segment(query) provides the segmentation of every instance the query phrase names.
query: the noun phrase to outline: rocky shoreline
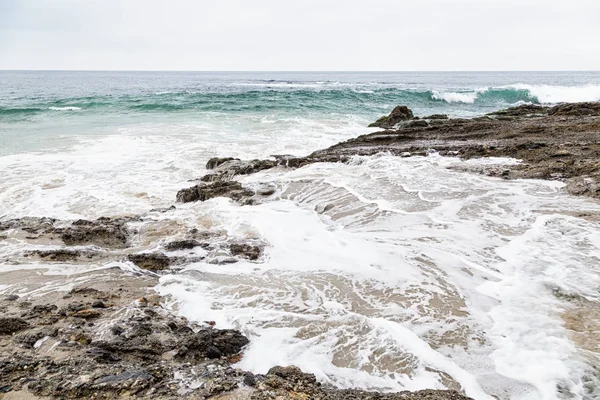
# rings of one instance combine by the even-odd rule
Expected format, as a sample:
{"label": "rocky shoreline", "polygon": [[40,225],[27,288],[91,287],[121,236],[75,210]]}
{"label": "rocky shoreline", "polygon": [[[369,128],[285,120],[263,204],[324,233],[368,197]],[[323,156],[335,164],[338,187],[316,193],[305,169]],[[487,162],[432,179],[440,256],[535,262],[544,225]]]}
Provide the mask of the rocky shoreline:
{"label": "rocky shoreline", "polygon": [[[43,275],[36,269],[0,271],[3,283],[19,283],[20,291],[10,291],[0,297],[0,399],[75,398],[104,399],[128,398],[179,399],[394,399],[463,400],[468,398],[456,391],[425,390],[420,392],[384,393],[340,389],[320,384],[314,377],[292,366],[274,366],[266,375],[256,375],[235,368],[250,340],[240,331],[221,328],[211,321],[194,323],[175,316],[166,299],[152,291],[162,274],[176,272],[177,268],[199,261],[226,265],[240,261],[260,262],[265,244],[257,240],[237,241],[225,232],[202,228],[185,229],[176,224],[154,223],[154,216],[173,212],[177,205],[140,215],[92,220],[62,221],[50,218],[24,218],[0,221],[0,241],[7,243],[26,243],[32,250],[14,254],[0,262],[7,266],[39,262],[72,266],[128,261],[133,269],[127,273],[116,267],[70,275],[71,290],[67,292],[49,289],[56,278]],[[383,152],[402,157],[423,156],[433,152],[465,159],[483,157],[512,157],[522,160],[521,164],[460,167],[469,171],[507,179],[530,178],[565,181],[568,193],[600,198],[600,103],[577,103],[550,107],[523,105],[472,119],[453,119],[441,114],[416,118],[410,109],[401,105],[372,125],[383,130],[343,142],[304,157],[275,156],[271,159],[245,161],[228,157],[210,159],[207,167],[211,172],[177,193],[176,200],[181,203],[205,201],[215,197],[228,197],[245,206],[269,200],[276,190],[269,182],[254,188],[245,187],[234,178],[274,168],[298,168],[315,162],[347,162],[355,156],[372,155]]]}

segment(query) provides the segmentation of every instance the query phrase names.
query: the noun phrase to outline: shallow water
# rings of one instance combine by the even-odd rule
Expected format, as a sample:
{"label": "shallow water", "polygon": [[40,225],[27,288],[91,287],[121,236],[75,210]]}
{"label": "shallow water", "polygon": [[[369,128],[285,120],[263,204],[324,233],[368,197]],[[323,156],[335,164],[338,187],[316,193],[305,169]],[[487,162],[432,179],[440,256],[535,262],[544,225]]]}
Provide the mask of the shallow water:
{"label": "shallow water", "polygon": [[[239,367],[262,373],[275,364],[294,364],[337,386],[396,390],[457,387],[476,399],[592,399],[600,397],[598,332],[600,328],[600,230],[598,218],[600,202],[566,195],[561,183],[529,180],[508,181],[455,171],[450,167],[461,164],[518,162],[508,159],[462,161],[433,154],[426,157],[400,158],[383,155],[356,158],[348,165],[319,163],[293,171],[277,169],[242,178],[246,186],[272,182],[278,189],[272,200],[257,206],[239,206],[226,199],[178,205],[175,212],[157,215],[138,228],[147,235],[135,245],[148,251],[192,228],[224,230],[234,237],[266,243],[266,255],[261,261],[224,265],[197,263],[162,279],[157,291],[171,295],[172,306],[188,318],[242,329],[252,340]],[[421,74],[335,75],[103,74],[76,74],[67,85],[65,76],[51,74],[48,85],[31,73],[0,73],[2,109],[39,108],[40,112],[0,114],[0,215],[4,219],[29,215],[70,219],[145,213],[152,208],[171,206],[177,191],[204,174],[207,158],[217,155],[250,158],[289,153],[301,155],[369,131],[363,126],[406,98],[418,114],[441,112],[464,117],[525,101],[598,100],[599,74]],[[50,274],[72,274],[77,268],[61,265],[2,265],[3,271],[47,267]],[[0,257],[13,256],[28,248],[24,241],[0,242]],[[90,270],[117,266],[131,271],[130,263],[87,265]],[[0,290],[9,290],[12,282],[0,282]],[[449,97],[435,100],[436,92]]]}

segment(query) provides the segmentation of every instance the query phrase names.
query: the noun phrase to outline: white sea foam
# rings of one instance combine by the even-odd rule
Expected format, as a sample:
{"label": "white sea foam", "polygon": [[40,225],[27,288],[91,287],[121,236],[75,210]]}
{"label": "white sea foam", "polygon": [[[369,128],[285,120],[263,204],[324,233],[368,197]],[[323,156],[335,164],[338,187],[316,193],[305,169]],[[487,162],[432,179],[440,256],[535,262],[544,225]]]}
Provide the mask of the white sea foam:
{"label": "white sea foam", "polygon": [[[295,364],[335,385],[390,390],[442,388],[456,383],[475,399],[553,399],[562,397],[592,399],[582,384],[599,385],[588,362],[564,325],[561,314],[570,305],[554,295],[555,290],[598,302],[600,242],[597,224],[570,216],[571,211],[600,213],[600,205],[591,199],[567,197],[560,182],[524,180],[508,181],[448,170],[457,163],[516,164],[516,159],[499,159],[462,161],[433,154],[428,157],[398,158],[383,154],[375,157],[356,157],[350,164],[316,164],[295,170],[271,170],[242,178],[247,186],[274,181],[279,200],[256,206],[239,206],[226,199],[179,205],[174,212],[156,215],[158,221],[172,220],[187,228],[224,229],[236,239],[258,238],[267,243],[265,259],[259,263],[243,262],[231,265],[193,264],[180,273],[162,277],[157,291],[171,295],[172,306],[194,321],[215,320],[219,327],[238,327],[252,339],[239,366],[261,373],[276,364]],[[217,113],[204,121],[132,124],[96,137],[78,136],[76,146],[47,153],[24,153],[0,157],[0,214],[5,218],[33,215],[72,219],[147,212],[150,208],[171,206],[177,191],[204,173],[205,160],[214,155],[231,155],[245,158],[264,157],[277,152],[299,154],[363,133],[364,121],[256,115],[241,116],[234,121]],[[50,275],[80,272],[81,266],[54,263],[45,273]],[[0,256],[7,257],[23,252],[23,244],[1,241]],[[90,265],[90,270],[117,268],[133,273],[139,272],[130,262]],[[3,270],[41,268],[37,263],[2,266]],[[67,290],[62,279],[43,290]]]}

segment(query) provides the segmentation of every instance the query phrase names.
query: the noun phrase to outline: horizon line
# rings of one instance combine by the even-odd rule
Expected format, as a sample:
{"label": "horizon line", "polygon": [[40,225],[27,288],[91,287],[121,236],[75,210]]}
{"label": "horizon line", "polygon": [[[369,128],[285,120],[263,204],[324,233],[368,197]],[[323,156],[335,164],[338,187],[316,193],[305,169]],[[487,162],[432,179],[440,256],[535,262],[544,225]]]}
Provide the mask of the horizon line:
{"label": "horizon line", "polygon": [[194,70],[174,69],[170,70],[154,69],[149,69],[145,70],[141,69],[8,69],[0,68],[0,72],[178,72],[201,73],[470,73],[493,73],[526,72],[530,73],[535,72],[541,73],[562,72],[582,72],[600,72],[600,70],[505,70],[394,70],[300,70]]}

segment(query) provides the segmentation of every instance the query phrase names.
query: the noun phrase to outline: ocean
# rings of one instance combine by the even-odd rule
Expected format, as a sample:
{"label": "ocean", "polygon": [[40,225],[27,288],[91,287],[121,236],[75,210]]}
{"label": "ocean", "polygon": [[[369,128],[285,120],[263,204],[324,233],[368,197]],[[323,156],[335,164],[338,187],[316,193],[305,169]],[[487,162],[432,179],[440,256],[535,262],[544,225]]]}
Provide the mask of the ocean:
{"label": "ocean", "polygon": [[[152,229],[159,229],[162,238],[176,239],[191,228],[222,230],[232,236],[265,244],[265,256],[258,261],[223,265],[199,262],[161,277],[156,290],[169,298],[172,309],[193,321],[215,321],[217,325],[239,329],[252,340],[238,367],[262,374],[272,366],[294,364],[332,385],[394,391],[460,387],[474,399],[600,399],[600,225],[577,214],[600,213],[599,201],[568,195],[559,181],[505,180],[447,169],[459,163],[517,163],[512,159],[462,161],[438,155],[404,158],[382,154],[355,158],[348,164],[318,163],[294,170],[275,169],[240,178],[247,187],[267,182],[277,189],[272,201],[244,207],[222,198],[200,203],[177,204],[175,212],[155,215]],[[416,115],[440,114],[468,118],[516,105],[600,100],[600,72],[327,73],[291,72],[60,72],[0,71],[0,220],[34,215],[69,220],[138,214],[175,204],[175,193],[206,173],[205,164],[210,157],[265,158],[275,154],[302,155],[375,130],[366,126],[401,103],[410,107]],[[48,274],[67,275],[74,269],[55,264],[0,265],[5,270],[40,268]],[[0,261],[27,250],[26,244],[0,241]],[[159,250],[157,242],[135,243],[139,251]],[[112,261],[80,268],[115,268]],[[129,272],[132,266],[124,260],[115,265]],[[0,293],[9,288],[0,281]],[[582,299],[576,305],[565,298]]]}

